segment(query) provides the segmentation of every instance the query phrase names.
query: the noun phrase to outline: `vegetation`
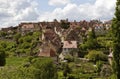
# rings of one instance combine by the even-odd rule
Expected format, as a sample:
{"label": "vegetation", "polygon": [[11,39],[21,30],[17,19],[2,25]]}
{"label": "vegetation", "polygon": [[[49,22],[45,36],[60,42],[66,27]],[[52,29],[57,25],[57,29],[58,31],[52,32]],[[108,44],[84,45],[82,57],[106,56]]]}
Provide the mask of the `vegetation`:
{"label": "vegetation", "polygon": [[[34,58],[32,57],[31,59],[31,57],[27,59],[31,61],[27,61],[22,64],[23,65],[13,66],[5,66],[4,69],[0,69],[0,73],[3,73],[1,74],[0,75],[0,79],[17,79],[15,78],[20,79],[57,79],[56,68],[56,67],[53,63],[52,59],[48,58]],[[8,72],[6,72],[7,70]],[[9,68],[9,71],[8,70]]]}
{"label": "vegetation", "polygon": [[114,73],[116,74],[117,78],[118,79],[120,79],[120,39],[119,41],[120,37],[120,0],[117,0],[116,6],[117,4],[116,8],[115,17],[113,20],[112,26],[113,40],[114,45],[113,46],[113,52],[114,62],[113,66],[114,64]]}
{"label": "vegetation", "polygon": [[61,23],[61,27],[64,29],[67,29],[71,26],[69,24],[71,23],[62,21]]}
{"label": "vegetation", "polygon": [[39,37],[41,34],[41,32],[36,32],[32,33],[29,33],[23,36],[19,33],[14,34],[14,39],[12,40],[0,40],[0,49],[3,49],[5,52],[7,57],[8,55],[9,57],[12,56],[20,56],[18,57],[22,56],[25,56],[32,55],[32,56],[36,54],[38,51],[39,47],[37,46],[40,46],[40,42],[41,43],[39,39]]}
{"label": "vegetation", "polygon": [[4,50],[0,49],[0,66],[4,66],[6,62],[6,56]]}
{"label": "vegetation", "polygon": [[[38,53],[42,42],[43,42],[40,37],[41,37],[41,32],[35,31],[37,32],[30,32],[23,35],[15,32],[10,34],[9,33],[1,32],[0,33],[0,67],[0,79],[45,79],[102,79],[111,77],[113,79],[115,76],[112,71],[111,66],[108,62],[108,58],[107,56],[109,53],[109,47],[110,49],[113,45],[113,40],[111,39],[111,35],[96,35],[95,31],[93,29],[87,33],[86,34],[82,33],[79,33],[81,29],[79,28],[75,28],[80,30],[72,30],[68,35],[66,39],[66,40],[73,39],[77,39],[81,40],[81,36],[82,35],[83,37],[83,43],[79,45],[79,51],[75,49],[73,49],[67,53],[69,54],[64,57],[65,61],[62,62],[58,60],[57,62],[50,58],[38,57],[36,57]],[[64,30],[63,31],[67,30],[70,26],[70,23],[68,22],[63,21],[61,22],[61,26]],[[60,53],[58,52],[62,52],[62,46],[57,53],[59,55]],[[77,34],[82,34],[81,35],[77,36]],[[11,36],[11,37],[9,40],[8,37]],[[77,52],[78,54],[79,57],[77,57]]]}
{"label": "vegetation", "polygon": [[95,62],[96,63],[98,61],[107,61],[108,57],[107,59],[107,54],[106,56],[103,52],[99,51],[94,50],[90,51],[86,57],[91,61]]}

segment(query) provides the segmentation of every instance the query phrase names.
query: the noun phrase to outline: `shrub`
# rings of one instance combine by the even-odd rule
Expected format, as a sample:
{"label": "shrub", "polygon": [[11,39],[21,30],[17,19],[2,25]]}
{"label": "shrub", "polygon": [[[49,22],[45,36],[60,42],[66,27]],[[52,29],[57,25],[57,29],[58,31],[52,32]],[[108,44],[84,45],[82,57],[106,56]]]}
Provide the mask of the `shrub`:
{"label": "shrub", "polygon": [[103,52],[99,51],[93,50],[91,51],[90,51],[86,57],[91,61],[95,62],[95,63],[100,60],[103,61],[107,61],[108,57],[107,59],[107,54],[106,56]]}
{"label": "shrub", "polygon": [[32,42],[32,37],[30,36],[25,36],[24,39],[24,41],[29,43]]}
{"label": "shrub", "polygon": [[0,49],[0,66],[4,66],[6,63],[5,57],[6,57],[4,50]]}
{"label": "shrub", "polygon": [[96,64],[97,68],[97,72],[100,72],[102,67],[104,63],[103,61],[97,61]]}
{"label": "shrub", "polygon": [[74,57],[73,57],[70,55],[66,55],[65,57],[65,61],[66,60],[69,62],[73,62],[74,61]]}

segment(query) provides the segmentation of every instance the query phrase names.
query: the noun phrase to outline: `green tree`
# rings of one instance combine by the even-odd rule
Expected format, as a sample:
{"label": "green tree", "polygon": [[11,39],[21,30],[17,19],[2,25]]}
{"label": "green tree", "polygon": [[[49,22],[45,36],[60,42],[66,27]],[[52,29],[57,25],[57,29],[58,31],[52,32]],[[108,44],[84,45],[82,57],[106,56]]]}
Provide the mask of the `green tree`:
{"label": "green tree", "polygon": [[22,34],[18,33],[14,35],[14,40],[16,41],[16,45],[17,44],[20,42],[18,41],[21,36],[21,35]]}
{"label": "green tree", "polygon": [[98,48],[99,45],[98,44],[95,33],[94,29],[93,29],[88,33],[88,37],[86,43],[85,42],[86,46],[85,44],[86,47],[86,48],[90,49],[94,49]]}
{"label": "green tree", "polygon": [[61,27],[64,29],[68,29],[70,27],[70,23],[68,22],[61,21]]}
{"label": "green tree", "polygon": [[0,66],[4,66],[6,62],[6,59],[4,58],[6,58],[4,50],[0,49]]}
{"label": "green tree", "polygon": [[63,63],[63,74],[65,78],[69,75],[68,74],[72,73],[71,72],[71,70],[68,64],[69,63]]}
{"label": "green tree", "polygon": [[4,42],[1,42],[1,46],[4,48],[8,47],[6,46],[8,45]]}
{"label": "green tree", "polygon": [[113,52],[114,66],[114,73],[116,74],[117,78],[118,79],[120,79],[120,0],[117,0],[116,6],[115,19],[114,17],[112,23],[112,27],[113,41]]}
{"label": "green tree", "polygon": [[21,65],[18,67],[10,66],[6,66],[2,69],[0,69],[0,74],[1,72],[0,76],[0,79],[57,79],[57,75],[56,66],[54,64],[52,59],[50,58],[43,58],[29,57],[27,61],[28,62],[25,62]]}
{"label": "green tree", "polygon": [[8,34],[5,32],[1,31],[0,33],[0,37],[4,37]]}
{"label": "green tree", "polygon": [[86,57],[87,58],[92,61],[96,63],[96,62],[100,60],[103,61],[107,61],[107,54],[106,56],[103,52],[99,51],[94,50],[90,51]]}
{"label": "green tree", "polygon": [[32,60],[33,68],[34,66],[37,70],[38,68],[38,73],[34,75],[37,77],[34,79],[57,79],[57,70],[55,65],[54,64],[52,59],[50,58],[36,58]]}

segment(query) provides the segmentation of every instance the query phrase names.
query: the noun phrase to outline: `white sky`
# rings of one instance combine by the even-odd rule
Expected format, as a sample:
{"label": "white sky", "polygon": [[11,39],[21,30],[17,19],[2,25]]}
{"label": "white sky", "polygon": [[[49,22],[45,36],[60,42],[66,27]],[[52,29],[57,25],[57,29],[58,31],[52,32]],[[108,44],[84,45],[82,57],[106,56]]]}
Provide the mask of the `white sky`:
{"label": "white sky", "polygon": [[78,20],[76,21],[85,20],[97,19],[104,20],[109,20],[113,18],[115,10],[115,4],[116,0],[0,0],[0,28],[5,27],[18,25],[21,22],[26,22],[33,21],[31,22],[46,21],[53,21],[53,19],[58,19],[56,20],[65,19],[67,18],[72,21],[73,20]]}

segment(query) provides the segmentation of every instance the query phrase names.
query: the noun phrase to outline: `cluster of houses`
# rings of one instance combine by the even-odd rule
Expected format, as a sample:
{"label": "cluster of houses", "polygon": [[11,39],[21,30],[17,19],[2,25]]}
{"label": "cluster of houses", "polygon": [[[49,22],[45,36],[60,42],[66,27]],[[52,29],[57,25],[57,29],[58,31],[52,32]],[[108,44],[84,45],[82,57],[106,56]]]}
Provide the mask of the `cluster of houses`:
{"label": "cluster of houses", "polygon": [[[53,57],[54,57],[58,56],[58,52],[59,53],[59,57],[63,60],[66,53],[69,52],[74,49],[76,50],[78,48],[78,44],[81,44],[82,42],[82,35],[87,35],[88,31],[91,31],[89,30],[94,29],[97,35],[98,34],[103,34],[107,32],[107,30],[109,30],[111,26],[111,21],[104,22],[104,23],[98,20],[94,20],[88,21],[84,20],[79,22],[76,22],[75,20],[72,22],[70,22],[67,20],[69,19],[58,21],[56,19],[52,22],[45,22],[29,23],[22,23],[15,27],[2,28],[1,31],[8,32],[16,31],[17,32],[22,33],[20,34],[24,35],[29,32],[31,32],[40,31],[42,34],[40,41],[42,41],[42,45],[40,46],[40,50],[38,54],[38,56]],[[69,27],[68,29],[63,29],[61,26],[61,22],[63,22],[67,23],[69,22]],[[60,51],[61,49],[62,51],[62,52]]]}

